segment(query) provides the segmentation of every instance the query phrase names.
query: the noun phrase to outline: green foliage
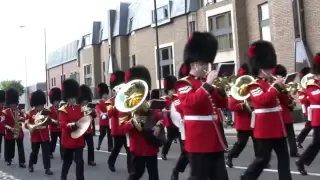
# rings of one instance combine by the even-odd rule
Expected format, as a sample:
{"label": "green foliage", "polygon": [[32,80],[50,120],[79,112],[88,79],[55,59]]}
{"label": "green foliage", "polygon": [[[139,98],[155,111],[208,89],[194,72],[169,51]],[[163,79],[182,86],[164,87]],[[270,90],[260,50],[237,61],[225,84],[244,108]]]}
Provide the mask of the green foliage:
{"label": "green foliage", "polygon": [[1,81],[0,84],[0,89],[4,90],[5,91],[11,88],[12,88],[16,89],[19,93],[20,97],[24,92],[24,88],[25,89],[23,85],[22,86],[22,82],[20,79],[19,81],[15,80],[3,80],[5,81]]}

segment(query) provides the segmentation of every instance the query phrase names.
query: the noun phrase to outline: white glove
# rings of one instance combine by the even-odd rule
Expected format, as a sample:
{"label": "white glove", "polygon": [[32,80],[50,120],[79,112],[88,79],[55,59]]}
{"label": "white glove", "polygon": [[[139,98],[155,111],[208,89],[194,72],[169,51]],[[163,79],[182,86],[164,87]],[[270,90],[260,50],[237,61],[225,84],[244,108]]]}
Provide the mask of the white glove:
{"label": "white glove", "polygon": [[5,120],[5,116],[1,116],[1,121],[4,121]]}
{"label": "white glove", "polygon": [[66,124],[68,125],[66,126],[71,127],[77,124],[74,122],[71,123]]}
{"label": "white glove", "polygon": [[102,115],[102,119],[105,120],[107,117],[108,113],[103,113]]}

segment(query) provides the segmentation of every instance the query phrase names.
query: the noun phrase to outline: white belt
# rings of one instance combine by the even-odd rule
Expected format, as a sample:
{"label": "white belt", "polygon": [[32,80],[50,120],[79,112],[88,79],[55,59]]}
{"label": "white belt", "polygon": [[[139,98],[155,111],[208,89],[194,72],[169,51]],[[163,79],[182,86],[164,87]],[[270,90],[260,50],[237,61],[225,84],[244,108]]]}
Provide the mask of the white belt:
{"label": "white belt", "polygon": [[308,114],[308,121],[311,121],[312,119],[312,109],[320,109],[320,105],[311,105],[307,108]]}
{"label": "white belt", "polygon": [[302,110],[302,113],[306,113],[306,106],[302,104],[301,106]]}
{"label": "white belt", "polygon": [[255,117],[256,119],[255,115],[258,114],[267,113],[274,112],[278,112],[282,111],[282,108],[279,106],[272,108],[256,109],[252,112],[251,123],[250,125],[252,129],[253,128],[255,127]]}
{"label": "white belt", "polygon": [[186,115],[185,117],[184,115],[184,120],[187,121],[210,121],[217,120],[218,116],[216,115],[201,116],[191,115]]}
{"label": "white belt", "polygon": [[182,118],[180,121],[179,132],[180,130],[181,139],[184,140],[185,140],[185,128],[184,121]]}

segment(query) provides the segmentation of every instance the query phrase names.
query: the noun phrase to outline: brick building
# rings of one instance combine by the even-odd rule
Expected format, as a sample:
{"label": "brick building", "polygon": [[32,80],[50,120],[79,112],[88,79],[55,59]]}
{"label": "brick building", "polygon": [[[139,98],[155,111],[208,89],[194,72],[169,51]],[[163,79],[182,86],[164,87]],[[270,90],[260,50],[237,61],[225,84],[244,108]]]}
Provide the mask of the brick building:
{"label": "brick building", "polygon": [[[194,31],[208,31],[213,33],[219,41],[219,50],[214,64],[225,62],[234,62],[238,68],[240,63],[247,62],[247,48],[251,42],[261,39],[271,41],[275,46],[278,56],[278,62],[287,66],[289,72],[298,71],[301,66],[305,66],[320,47],[319,40],[320,36],[319,27],[319,13],[320,1],[314,0],[294,0],[290,1],[282,0],[157,0],[157,4],[160,56],[160,68],[157,68],[155,21],[153,14],[153,1],[147,0],[136,0],[132,3],[120,3],[115,10],[109,10],[102,22],[93,22],[83,36],[73,43],[77,43],[77,50],[72,52],[73,56],[59,61],[48,67],[49,87],[60,84],[62,74],[64,78],[69,76],[71,72],[76,72],[74,77],[81,83],[85,83],[93,88],[102,81],[108,82],[110,73],[119,69],[126,71],[129,67],[139,64],[145,65],[151,71],[153,88],[158,86],[157,69],[161,71],[162,77],[172,73],[176,75],[182,60],[184,45],[189,35]],[[65,57],[61,51],[69,49],[64,47],[54,53],[59,54],[60,58]],[[49,56],[49,64],[52,61]],[[55,77],[60,79],[51,79]]]}

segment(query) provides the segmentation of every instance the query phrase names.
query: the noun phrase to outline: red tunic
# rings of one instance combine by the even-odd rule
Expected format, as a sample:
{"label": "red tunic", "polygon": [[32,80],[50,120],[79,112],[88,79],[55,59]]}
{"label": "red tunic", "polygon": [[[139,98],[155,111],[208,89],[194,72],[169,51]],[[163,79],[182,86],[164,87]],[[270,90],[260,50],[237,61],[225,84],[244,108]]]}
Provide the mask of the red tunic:
{"label": "red tunic", "polygon": [[316,80],[312,80],[315,82],[311,83],[314,85],[309,85],[309,82],[308,82],[306,91],[309,98],[310,105],[309,107],[310,109],[309,114],[311,121],[311,126],[315,127],[320,126],[320,81]]}
{"label": "red tunic", "polygon": [[306,90],[301,88],[301,89],[298,90],[298,97],[300,102],[302,106],[302,112],[306,115],[304,116],[308,116],[308,112],[307,110],[310,105],[310,103],[307,95]]}
{"label": "red tunic", "polygon": [[242,101],[238,101],[231,96],[229,98],[229,108],[233,113],[234,120],[235,124],[235,129],[240,130],[254,130],[250,127],[251,121],[251,113],[244,110],[243,107],[243,103]]}
{"label": "red tunic", "polygon": [[[30,132],[30,138],[32,143],[37,143],[42,142],[49,141],[49,130],[48,125],[43,126],[39,127],[39,129],[36,129],[32,132]],[[37,114],[36,110],[32,110],[26,115],[25,128],[28,129],[29,129],[29,125],[33,125],[34,124],[34,120],[33,116]]]}
{"label": "red tunic", "polygon": [[3,121],[4,120],[4,116],[2,111],[4,110],[1,108],[0,109],[0,119],[1,117],[0,122],[0,134],[4,134],[5,133],[5,129]]}
{"label": "red tunic", "polygon": [[290,109],[288,107],[292,104],[294,100],[289,93],[282,93],[278,96],[282,110],[282,113],[283,121],[285,124],[289,124],[293,123],[293,120]]}
{"label": "red tunic", "polygon": [[109,127],[109,119],[108,115],[107,108],[108,103],[101,99],[97,105],[96,108],[97,115],[99,116],[99,126],[102,127]]}
{"label": "red tunic", "polygon": [[224,151],[224,145],[221,133],[218,125],[219,121],[218,116],[219,111],[218,108],[225,108],[228,102],[227,97],[221,97],[218,92],[218,88],[214,88],[211,95],[205,88],[205,86],[211,86],[191,76],[188,76],[184,78],[177,81],[175,85],[176,92],[178,92],[178,97],[180,101],[181,107],[182,112],[184,116],[186,137],[185,142],[185,147],[186,151],[190,152],[199,153],[204,153],[219,152]]}
{"label": "red tunic", "polygon": [[61,136],[62,144],[64,148],[80,148],[84,147],[84,136],[82,136],[76,139],[73,139],[71,136],[72,129],[68,126],[66,126],[70,123],[74,123],[80,120],[80,118],[84,116],[83,112],[81,110],[81,106],[79,105],[71,106],[67,104],[67,105],[62,106],[59,110],[59,120],[61,127]]}
{"label": "red tunic", "polygon": [[[87,131],[86,130],[86,134],[91,134],[93,131],[93,123],[91,122],[89,127]],[[94,110],[90,115],[92,119],[93,122],[94,120],[97,116],[96,112]]]}
{"label": "red tunic", "polygon": [[[50,132],[61,132],[61,128],[60,125],[54,124],[56,123],[51,122],[49,125]],[[50,108],[51,116],[50,114],[51,119],[56,120],[58,120],[58,108],[57,110],[54,106],[50,106]]]}
{"label": "red tunic", "polygon": [[126,113],[120,112],[116,109],[114,107],[113,112],[113,113],[111,121],[111,135],[114,136],[123,136],[127,134],[123,132],[122,132],[118,130],[119,125],[129,120],[129,115],[130,117],[129,113]]}
{"label": "red tunic", "polygon": [[[142,133],[132,126],[131,121],[129,120],[124,120],[124,124],[123,122],[119,127],[119,125],[118,123],[117,131],[119,131],[119,133],[126,134],[129,136],[129,142],[130,152],[131,152],[136,156],[156,156],[159,151],[160,150],[156,147],[152,145],[148,144],[145,138]],[[127,119],[130,119],[129,115],[128,117],[127,115]],[[158,115],[155,116],[158,118]],[[157,119],[160,120],[162,119]]]}
{"label": "red tunic", "polygon": [[168,110],[166,113],[164,120],[164,126],[168,128],[176,127],[173,123],[171,119],[170,112],[170,110],[169,112],[172,102],[178,99],[178,97],[174,95],[173,97],[166,96],[162,97],[161,98],[161,99],[166,100],[166,105],[165,109]]}
{"label": "red tunic", "polygon": [[[12,111],[10,111],[12,110],[8,108],[2,111],[3,113],[4,118],[3,123],[4,127],[10,127],[14,128],[15,124],[15,122]],[[12,131],[6,128],[5,133],[5,139],[11,140],[14,139]],[[23,138],[24,136],[24,132],[23,132],[22,128],[20,128],[19,137],[19,138]],[[16,110],[20,112],[18,113],[20,117],[24,117],[23,111],[22,113],[19,109]]]}
{"label": "red tunic", "polygon": [[258,79],[255,83],[249,86],[248,89],[250,93],[250,97],[254,110],[254,114],[252,118],[252,122],[254,125],[254,137],[259,139],[263,139],[280,138],[286,137],[286,131],[285,129],[280,106],[278,102],[279,101],[277,97],[280,93],[267,82],[263,80]]}

